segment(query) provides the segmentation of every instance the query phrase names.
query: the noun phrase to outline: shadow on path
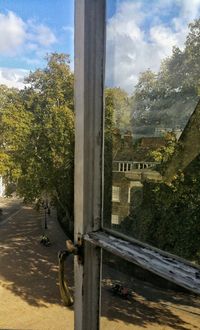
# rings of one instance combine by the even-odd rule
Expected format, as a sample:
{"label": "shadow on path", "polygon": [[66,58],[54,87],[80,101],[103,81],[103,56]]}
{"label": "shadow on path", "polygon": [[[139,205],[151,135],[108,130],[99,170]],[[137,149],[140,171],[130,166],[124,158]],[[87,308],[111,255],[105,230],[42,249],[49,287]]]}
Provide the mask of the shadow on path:
{"label": "shadow on path", "polygon": [[[164,329],[169,327],[172,329],[180,330],[193,329],[200,329],[200,299],[191,294],[177,292],[170,290],[161,289],[152,285],[139,280],[117,271],[117,264],[115,269],[104,264],[103,270],[102,293],[102,315],[113,321],[121,320],[125,323],[129,323],[133,325],[142,327],[148,329],[149,326],[155,325],[155,328]],[[116,296],[111,292],[112,285],[118,283],[130,289],[131,295],[130,299],[124,299]]]}
{"label": "shadow on path", "polygon": [[40,242],[42,231],[41,223],[43,219],[43,212],[37,212],[30,207],[24,207],[16,216],[16,217],[0,227],[0,285],[10,290],[15,294],[19,296],[27,302],[32,305],[45,307],[47,303],[56,304],[62,304],[59,292],[58,283],[57,253],[59,249],[65,248],[65,241],[66,237],[55,220],[52,217],[48,219],[51,230],[50,236],[53,244],[49,247],[46,247],[40,244]]}
{"label": "shadow on path", "polygon": [[[53,215],[48,218],[49,237],[53,245],[47,248],[40,244],[40,240],[42,232],[41,224],[44,219],[43,211],[39,212],[34,211],[31,207],[23,207],[23,209],[12,219],[0,227],[0,285],[9,290],[32,306],[49,308],[49,304],[63,305],[60,296],[58,285],[57,251],[61,249],[65,249],[65,241],[66,237],[59,226]],[[160,329],[170,328],[178,330],[195,329],[200,329],[200,308],[199,299],[190,295],[159,289],[136,279],[131,283],[130,276],[123,274],[108,266],[104,266],[102,293],[102,316],[106,318],[108,323],[111,320],[117,323],[121,321],[132,326],[140,327],[148,329],[150,325]],[[118,282],[132,289],[132,296],[130,300],[125,300],[113,295],[109,290],[112,284]],[[67,261],[67,274],[71,285],[73,282],[73,274],[72,257]]]}

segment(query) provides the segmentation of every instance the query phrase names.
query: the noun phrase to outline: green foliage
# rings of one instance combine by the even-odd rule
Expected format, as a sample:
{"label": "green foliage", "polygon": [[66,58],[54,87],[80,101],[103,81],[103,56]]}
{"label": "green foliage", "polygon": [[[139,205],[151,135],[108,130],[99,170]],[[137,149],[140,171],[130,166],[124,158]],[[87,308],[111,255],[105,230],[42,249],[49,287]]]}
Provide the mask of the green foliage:
{"label": "green foliage", "polygon": [[139,207],[132,209],[130,215],[121,224],[121,230],[125,233],[159,248],[188,259],[195,262],[200,263],[200,192],[199,188],[200,184],[200,178],[198,174],[200,170],[200,155],[188,167],[184,173],[179,172],[176,178],[170,186],[163,183],[156,183],[144,182],[143,195],[142,203]]}
{"label": "green foliage", "polygon": [[0,88],[0,97],[1,101],[0,112],[0,129],[1,133],[0,140],[0,175],[4,176],[7,181],[14,181],[19,177],[20,173],[20,168],[18,164],[15,159],[18,154],[22,153],[30,136],[30,128],[32,121],[32,115],[25,111],[23,101],[20,96],[18,90],[13,89],[9,89],[8,87],[1,85]]}
{"label": "green foliage", "polygon": [[24,151],[24,155],[20,155],[20,161],[22,168],[22,174],[18,181],[18,190],[20,194],[27,197],[27,199],[34,199],[42,196],[48,196],[56,201],[63,213],[63,216],[67,214],[68,218],[73,217],[73,171],[74,149],[74,123],[73,100],[73,75],[70,69],[68,56],[61,54],[53,54],[47,57],[47,67],[43,70],[38,70],[30,75],[26,80],[30,85],[22,94],[26,110],[32,114],[34,118],[32,123],[31,134],[29,144]]}
{"label": "green foliage", "polygon": [[[195,262],[200,263],[200,183],[200,155],[183,171],[178,173],[171,184],[144,182],[142,205],[131,209],[130,215],[121,224],[121,230],[130,235],[164,250],[191,260]],[[189,26],[189,33],[186,39],[185,46],[182,51],[177,47],[173,48],[172,56],[164,60],[161,65],[160,70],[157,74],[149,70],[145,72],[141,73],[133,95],[131,99],[133,120],[132,121],[133,130],[142,134],[149,133],[153,134],[156,126],[160,127],[173,129],[177,127],[184,128],[194,108],[200,94],[200,63],[199,59],[200,47],[200,19],[193,21]],[[159,170],[163,172],[175,150],[177,142],[174,133],[169,133],[165,136],[166,142],[165,146],[150,152],[151,160],[161,162]]]}
{"label": "green foliage", "polygon": [[0,143],[1,161],[0,170],[2,175],[6,176],[8,182],[13,182],[17,183],[17,193],[27,201],[33,201],[39,198],[48,198],[54,201],[61,213],[69,219],[73,219],[73,173],[74,151],[74,133],[73,82],[74,78],[69,65],[69,57],[63,54],[57,54],[55,53],[47,56],[47,64],[46,68],[32,72],[26,80],[28,84],[24,90],[20,91],[11,89],[1,86],[0,93],[1,104],[0,113],[0,126],[2,134]]}
{"label": "green foliage", "polygon": [[[106,117],[108,113],[112,116],[112,124],[113,128],[117,128],[122,132],[124,132],[131,129],[130,122],[130,104],[129,98],[126,92],[123,90],[119,88],[107,88],[105,91]],[[106,128],[107,126],[107,121],[106,123]]]}
{"label": "green foliage", "polygon": [[164,59],[161,65],[160,70],[157,74],[149,70],[145,72],[141,73],[132,98],[132,125],[135,132],[137,132],[139,128],[144,130],[143,132],[153,133],[155,126],[176,128],[178,126],[183,129],[199,96],[200,84],[200,63],[199,59],[200,43],[200,18],[189,25],[189,33],[186,40],[184,49],[182,50],[174,46],[171,57]]}
{"label": "green foliage", "polygon": [[152,161],[155,161],[161,163],[161,166],[164,167],[164,163],[165,163],[170,159],[173,154],[175,150],[176,144],[177,142],[175,134],[173,132],[169,132],[165,135],[165,139],[166,143],[165,146],[150,152],[149,155],[150,156]]}
{"label": "green foliage", "polygon": [[[42,70],[39,69],[32,73],[26,78],[26,82],[31,86],[25,90],[25,97],[27,97],[27,102],[30,102],[28,106],[30,107],[37,104],[31,103],[31,96],[37,98],[40,105],[42,109],[49,109],[50,107],[67,105],[66,106],[73,111],[74,107],[73,91],[74,77],[72,72],[71,72],[69,64],[70,64],[69,55],[54,53],[46,56],[47,64],[46,68]],[[34,93],[31,95],[31,90]]]}
{"label": "green foliage", "polygon": [[193,20],[195,21],[189,24],[190,31],[187,37],[185,45],[186,45],[184,55],[185,55],[184,62],[186,69],[187,67],[186,77],[184,81],[186,87],[194,89],[198,96],[200,95],[200,66],[199,62],[200,42],[200,18],[195,20]]}

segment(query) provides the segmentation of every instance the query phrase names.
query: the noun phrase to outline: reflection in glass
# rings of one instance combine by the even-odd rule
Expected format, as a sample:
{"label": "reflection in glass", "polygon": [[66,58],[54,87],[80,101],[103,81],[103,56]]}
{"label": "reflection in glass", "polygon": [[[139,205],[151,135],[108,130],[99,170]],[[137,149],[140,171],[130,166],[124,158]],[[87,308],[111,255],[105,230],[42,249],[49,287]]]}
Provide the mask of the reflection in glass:
{"label": "reflection in glass", "polygon": [[184,330],[188,329],[192,330],[199,329],[200,319],[200,299],[194,295],[190,294],[182,289],[140,268],[106,252],[103,252],[102,300],[101,315],[101,330],[131,330],[141,329],[156,330],[171,329]]}
{"label": "reflection in glass", "polygon": [[105,142],[104,167],[105,173],[104,182],[104,226],[115,229],[160,248],[188,259],[196,263],[200,263],[200,154],[200,105],[199,101],[200,85],[200,63],[199,59],[200,45],[200,5],[198,1],[192,6],[189,1],[156,1],[148,2],[143,0],[133,1],[123,0],[115,1],[107,0],[106,84],[105,93]]}

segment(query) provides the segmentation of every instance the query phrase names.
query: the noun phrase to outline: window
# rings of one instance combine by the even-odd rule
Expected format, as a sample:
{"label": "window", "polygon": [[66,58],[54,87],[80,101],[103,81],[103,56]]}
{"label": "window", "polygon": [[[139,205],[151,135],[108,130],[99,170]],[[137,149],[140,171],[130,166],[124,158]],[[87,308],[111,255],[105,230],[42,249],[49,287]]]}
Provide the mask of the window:
{"label": "window", "polygon": [[131,199],[131,188],[129,186],[128,191],[128,203],[130,203]]}
{"label": "window", "polygon": [[[137,241],[137,237],[131,236],[130,227],[126,224],[129,231],[124,233],[110,229],[112,220],[116,221],[115,212],[113,220],[111,207],[112,201],[112,161],[117,160],[116,155],[120,148],[120,130],[123,132],[125,122],[126,128],[130,128],[130,123],[124,115],[124,107],[117,107],[115,119],[116,126],[112,128],[112,122],[109,113],[105,113],[105,141],[103,149],[103,88],[104,84],[105,40],[106,2],[109,16],[118,13],[120,19],[124,9],[123,4],[133,5],[134,11],[141,6],[134,6],[133,2],[120,1],[88,0],[76,0],[75,45],[75,82],[76,116],[75,178],[75,243],[84,240],[84,263],[80,264],[75,256],[75,330],[99,329],[100,284],[102,259],[102,250],[107,251],[177,284],[193,292],[200,293],[200,268],[190,262],[151,246],[146,242]],[[141,193],[139,198],[142,203],[139,208],[141,213],[146,206],[145,202],[151,207],[154,198],[153,194],[158,188],[153,184],[161,182],[160,188],[163,184],[158,162],[157,156],[168,156],[162,153],[164,141],[155,135],[152,140],[151,134],[155,131],[155,123],[161,127],[164,125],[160,118],[154,117],[149,118],[149,111],[146,107],[145,118],[136,113],[133,122],[135,126],[134,136],[127,134],[132,140],[137,139],[135,148],[139,148],[136,157],[132,161],[139,165],[147,161],[157,165],[151,170],[138,166],[131,172],[124,172],[124,157],[120,159],[120,172],[121,182],[126,192],[126,205],[127,203],[127,188],[131,181],[139,182]],[[125,58],[130,61],[134,58],[125,48],[126,54],[121,54],[123,40],[117,40],[117,35],[122,38],[125,33],[113,35],[107,34],[111,41],[110,46],[114,48],[108,49],[107,41],[107,55],[112,54],[107,60],[106,69],[110,68],[110,82],[115,83],[115,77],[118,77],[126,83],[122,76],[122,64],[119,71],[120,59]],[[141,48],[145,41],[139,44],[137,38],[145,34],[137,34],[138,29],[131,31],[131,36],[136,38],[135,42],[131,43],[126,39],[126,48],[131,45],[138,46],[138,52],[143,51],[139,57],[148,63],[148,58],[157,58],[154,51]],[[158,88],[155,80],[157,76],[148,71],[147,65],[147,71],[142,77],[151,94],[153,87]],[[168,169],[166,177],[171,178],[176,172],[176,163],[180,164],[180,158],[175,154],[174,159]],[[107,16],[107,27],[112,33],[119,26],[114,18],[109,21]],[[153,47],[160,38],[156,38],[160,30],[155,30],[153,26],[146,36],[154,35],[155,40],[149,44]],[[148,17],[147,24],[142,24],[142,28],[148,28],[150,20],[148,13],[149,8],[146,1],[143,1],[146,6],[145,14],[138,17]],[[184,146],[186,156],[192,144],[191,134]],[[123,106],[127,107],[127,96],[113,85],[124,101]],[[190,159],[199,153],[198,147],[191,152]],[[195,117],[199,110],[199,105],[196,112],[189,123],[188,130],[194,121]],[[162,118],[167,118],[166,128],[171,117],[164,112]],[[181,166],[187,166],[188,162],[183,156]],[[168,151],[176,140],[169,139]],[[127,23],[126,15],[121,23],[122,29]],[[132,152],[132,146],[126,144],[126,152]],[[147,198],[146,189],[150,187],[156,188],[149,191],[149,198]],[[151,112],[152,116],[160,114],[158,106],[158,112]],[[131,22],[137,23],[133,17],[129,15]],[[169,95],[179,93],[179,88]],[[135,217],[131,217],[131,224],[134,224]],[[138,211],[138,207],[134,207],[133,214]],[[150,220],[148,212],[146,217],[140,218]],[[193,124],[195,135],[199,134]],[[132,82],[137,83],[137,76],[131,76],[136,80]],[[179,116],[174,116],[173,123],[177,120]],[[182,109],[182,102],[176,107]],[[141,72],[141,68],[138,64],[136,68]],[[104,169],[101,161],[104,157]],[[157,222],[160,218],[151,218]],[[143,107],[149,106],[144,102]],[[179,52],[173,56],[180,56]],[[164,16],[169,18],[172,14]],[[138,107],[139,113],[142,108]],[[142,123],[137,121],[143,119]],[[183,121],[187,118],[183,116]],[[111,3],[115,4],[112,8]],[[194,99],[193,110],[195,106]]]}
{"label": "window", "polygon": [[120,224],[119,220],[119,216],[117,215],[112,214],[112,216],[111,221],[113,225],[119,225]]}
{"label": "window", "polygon": [[120,187],[116,186],[112,186],[112,201],[115,202],[119,202],[120,200]]}
{"label": "window", "polygon": [[[130,2],[126,0],[120,1],[107,0],[106,29],[105,92],[105,147],[104,158],[105,162],[104,181],[114,185],[117,179],[120,190],[120,203],[125,207],[128,187],[132,186],[132,200],[128,197],[129,206],[124,210],[118,230],[133,238],[138,239],[146,243],[192,261],[198,262],[200,247],[198,239],[200,232],[198,228],[198,203],[200,192],[198,187],[200,162],[199,133],[194,122],[198,123],[200,110],[199,96],[195,86],[199,86],[193,64],[199,66],[199,60],[196,56],[196,42],[200,43],[200,38],[195,39],[193,31],[200,31],[200,18],[197,24],[195,15],[186,14],[184,24],[173,30],[173,25],[176,19],[180,19],[185,7],[183,3],[177,5],[177,1],[173,0],[169,6],[164,4],[164,17],[157,1],[153,1],[151,5],[142,0]],[[174,39],[166,52],[160,53],[160,41],[156,38],[165,31],[167,40],[179,33],[185,42],[180,46],[180,39]],[[110,228],[110,214],[115,212],[115,206],[113,202],[111,212],[106,212],[109,206],[104,203],[105,216],[103,220],[105,228]],[[121,162],[121,173],[114,173],[107,162]],[[189,75],[193,77],[193,91],[187,84]],[[109,199],[109,189],[104,189],[105,201]],[[164,30],[160,29],[160,25],[153,19],[154,13]],[[194,245],[193,238],[196,237],[196,249],[188,248]],[[190,51],[193,55],[193,63],[189,57]],[[164,50],[168,41],[162,44]],[[132,162],[135,168],[128,166]],[[172,223],[177,227],[175,232]],[[140,23],[136,17],[141,17]],[[196,16],[200,17],[200,10]],[[109,122],[109,131],[107,126]]]}

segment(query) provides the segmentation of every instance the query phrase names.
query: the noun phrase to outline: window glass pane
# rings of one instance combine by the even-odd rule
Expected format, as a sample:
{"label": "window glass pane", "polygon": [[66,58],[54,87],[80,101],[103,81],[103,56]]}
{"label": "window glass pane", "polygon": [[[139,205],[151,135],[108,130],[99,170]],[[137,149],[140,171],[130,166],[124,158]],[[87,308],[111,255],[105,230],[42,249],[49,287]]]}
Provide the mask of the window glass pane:
{"label": "window glass pane", "polygon": [[[198,105],[200,90],[200,63],[199,59],[200,43],[200,1],[193,3],[189,1],[154,1],[148,2],[144,0],[131,1],[121,0],[107,0],[106,47],[105,117],[104,192],[104,227],[114,228],[126,234],[198,263],[200,256],[200,228],[199,223],[200,179],[199,175],[200,163],[200,135],[199,131],[200,119],[200,104]],[[120,199],[116,201],[112,196],[112,189],[116,185],[120,190]],[[119,221],[114,221],[113,215],[119,217]]]}
{"label": "window glass pane", "polygon": [[119,215],[113,214],[112,215],[111,221],[113,225],[119,225],[120,224],[119,219]]}
{"label": "window glass pane", "polygon": [[120,199],[119,195],[120,191],[120,188],[116,186],[113,186],[112,189],[112,201],[119,201]]}
{"label": "window glass pane", "polygon": [[200,299],[167,281],[152,274],[138,267],[104,251],[103,256],[102,296],[101,317],[101,330],[137,330],[141,329],[156,330],[172,329],[183,330],[195,330],[199,329],[200,319]]}

